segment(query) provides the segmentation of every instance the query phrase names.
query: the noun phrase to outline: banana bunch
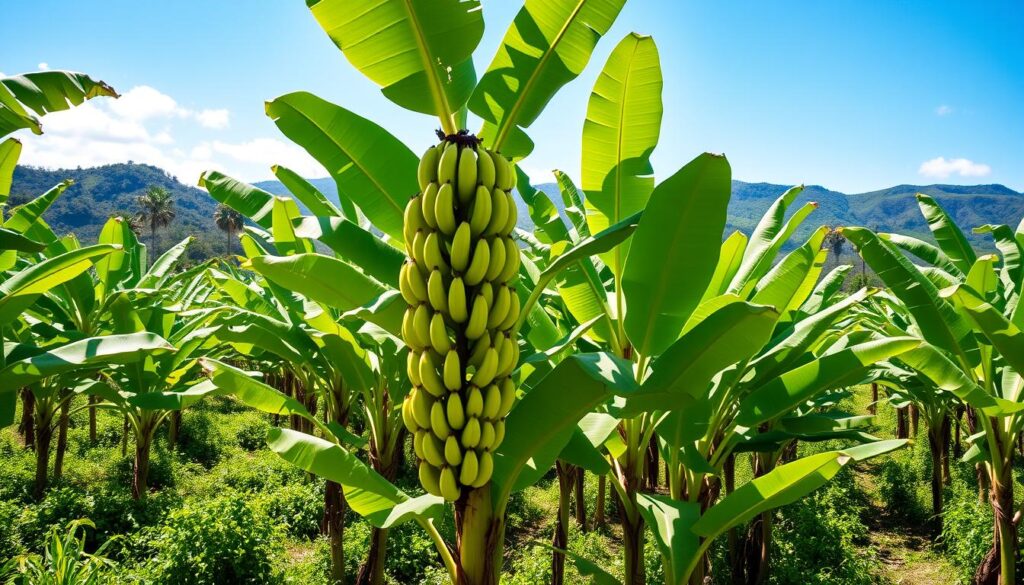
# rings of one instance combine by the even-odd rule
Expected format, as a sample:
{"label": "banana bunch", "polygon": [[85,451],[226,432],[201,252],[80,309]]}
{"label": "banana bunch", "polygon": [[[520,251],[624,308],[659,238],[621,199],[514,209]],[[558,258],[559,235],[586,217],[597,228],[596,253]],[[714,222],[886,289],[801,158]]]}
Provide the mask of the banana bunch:
{"label": "banana bunch", "polygon": [[414,436],[414,448],[419,461],[419,478],[426,491],[454,502],[465,489],[479,488],[489,482],[493,468],[492,453],[504,439],[505,417],[515,401],[516,389],[510,376],[518,361],[520,348],[510,332],[520,315],[520,299],[513,284],[520,267],[520,250],[510,235],[517,222],[517,209],[511,193],[516,177],[510,161],[482,147],[474,136],[462,132],[455,135],[439,135],[441,143],[428,149],[419,162],[418,177],[421,192],[409,201],[404,214],[404,238],[409,257],[400,274],[400,291],[408,304],[401,330],[408,347],[407,370],[413,388],[402,404],[403,423]]}

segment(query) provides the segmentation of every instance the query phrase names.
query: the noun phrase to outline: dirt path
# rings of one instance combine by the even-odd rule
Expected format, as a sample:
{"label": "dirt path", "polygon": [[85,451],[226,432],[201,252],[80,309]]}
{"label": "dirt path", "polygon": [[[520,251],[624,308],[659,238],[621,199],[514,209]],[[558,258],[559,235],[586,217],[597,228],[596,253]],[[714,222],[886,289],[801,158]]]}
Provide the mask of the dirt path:
{"label": "dirt path", "polygon": [[912,526],[895,518],[878,497],[873,475],[874,465],[868,464],[862,472],[857,474],[857,480],[864,493],[869,495],[870,507],[864,519],[869,531],[870,543],[881,565],[878,576],[881,583],[896,585],[956,585],[956,569],[932,549],[931,539],[926,525]]}

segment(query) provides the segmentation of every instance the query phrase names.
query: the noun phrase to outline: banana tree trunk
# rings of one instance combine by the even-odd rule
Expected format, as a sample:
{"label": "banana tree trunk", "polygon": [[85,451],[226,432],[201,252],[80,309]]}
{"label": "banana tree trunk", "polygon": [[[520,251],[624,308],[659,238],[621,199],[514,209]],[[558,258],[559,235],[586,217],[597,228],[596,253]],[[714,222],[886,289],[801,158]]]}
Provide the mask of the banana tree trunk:
{"label": "banana tree trunk", "polygon": [[325,508],[322,529],[328,536],[330,541],[331,561],[331,573],[332,583],[344,585],[345,581],[345,567],[343,542],[344,530],[345,502],[341,485],[332,481],[328,481],[325,488]]}
{"label": "banana tree trunk", "polygon": [[58,422],[58,433],[53,474],[55,480],[60,480],[62,477],[64,460],[67,447],[67,438],[69,421],[70,399],[62,402]]}
{"label": "banana tree trunk", "polygon": [[47,409],[36,408],[34,419],[36,463],[35,477],[33,495],[39,501],[44,497],[48,484],[48,470],[49,454],[52,437],[52,414]]}
{"label": "banana tree trunk", "polygon": [[168,445],[170,450],[175,450],[178,439],[180,429],[182,414],[181,410],[177,410],[172,412],[169,419],[168,432]]}
{"label": "banana tree trunk", "polygon": [[1013,437],[999,432],[995,438],[995,447],[1004,455],[1001,460],[996,460],[997,467],[992,463],[988,463],[989,475],[989,500],[994,514],[993,545],[975,573],[974,580],[975,585],[1009,585],[1017,583],[1015,571],[1017,559],[1018,542],[1016,525],[1013,520],[1014,510],[1014,500],[1013,449],[1006,446],[1007,441],[1013,441]]}
{"label": "banana tree trunk", "polygon": [[575,503],[575,519],[577,524],[583,532],[587,532],[587,520],[585,490],[585,469],[581,467],[576,468],[574,485],[575,491],[574,495]]}
{"label": "banana tree trunk", "polygon": [[455,516],[456,530],[456,545],[458,554],[455,585],[498,585],[501,571],[505,529],[504,520],[501,516],[494,513],[490,483],[481,488],[470,490],[456,504]]}
{"label": "banana tree trunk", "polygon": [[[370,546],[365,560],[360,567],[356,581],[356,585],[383,585],[385,581],[385,564],[387,553],[387,540],[388,530],[374,527],[371,531]],[[398,455],[402,452],[400,446],[404,444],[404,428],[400,426],[392,431],[398,433],[398,438],[392,443],[390,448],[381,449],[379,443],[371,438],[369,456],[371,466],[386,479],[393,482],[401,465]],[[382,408],[386,410],[391,407],[389,401],[385,400]]]}
{"label": "banana tree trunk", "polygon": [[[623,532],[623,546],[625,558],[625,585],[644,585],[646,581],[644,558],[644,524],[637,511],[632,519],[629,514],[624,512],[620,514],[620,522]],[[636,510],[635,492],[630,495],[635,499],[631,507]]]}
{"label": "banana tree trunk", "polygon": [[605,508],[606,504],[607,474],[601,474],[598,479],[598,492],[595,505],[594,526],[595,530],[603,530],[606,526],[606,512]]}
{"label": "banana tree trunk", "polygon": [[132,486],[132,495],[135,500],[142,500],[148,493],[148,475],[150,466],[151,448],[156,427],[157,418],[153,416],[147,416],[139,423],[136,438],[135,455]]}
{"label": "banana tree trunk", "polygon": [[877,415],[877,403],[879,395],[878,390],[878,383],[871,383],[871,402],[868,407],[869,414],[873,415]]}
{"label": "banana tree trunk", "polygon": [[551,585],[562,585],[564,581],[565,554],[559,551],[567,549],[570,496],[571,486],[574,473],[572,467],[560,461],[556,461],[556,470],[559,487],[559,504],[554,534],[552,540],[552,545],[556,550],[552,551],[551,572]]}
{"label": "banana tree trunk", "polygon": [[660,459],[656,434],[652,436],[648,444],[645,460],[646,464],[646,490],[650,492],[656,492],[658,485],[658,478],[660,467]]}
{"label": "banana tree trunk", "polygon": [[909,407],[910,421],[911,423],[910,428],[911,436],[916,437],[918,433],[919,427],[919,423],[920,413],[919,409],[916,404],[911,404]]}
{"label": "banana tree trunk", "polygon": [[21,422],[19,426],[19,430],[23,437],[25,448],[30,449],[35,449],[36,444],[35,439],[36,434],[34,421],[35,419],[35,395],[27,388],[23,388],[21,391],[23,405]]}
{"label": "banana tree trunk", "polygon": [[909,438],[908,407],[896,408],[897,417],[896,439],[904,439]]}
{"label": "banana tree trunk", "polygon": [[951,421],[947,412],[943,417],[942,424],[942,456],[943,484],[947,486],[951,484],[950,453],[951,443]]}

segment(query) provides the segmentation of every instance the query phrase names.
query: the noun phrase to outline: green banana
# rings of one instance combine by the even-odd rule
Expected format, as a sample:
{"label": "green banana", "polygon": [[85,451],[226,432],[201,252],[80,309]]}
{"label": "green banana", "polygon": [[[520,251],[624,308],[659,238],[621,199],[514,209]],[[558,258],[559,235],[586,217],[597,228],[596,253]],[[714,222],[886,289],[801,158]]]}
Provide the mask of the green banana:
{"label": "green banana", "polygon": [[425,461],[421,461],[419,465],[418,476],[421,484],[428,493],[435,496],[442,497],[442,493],[440,489],[440,470]]}
{"label": "green banana", "polygon": [[500,230],[504,228],[508,218],[508,206],[506,192],[497,189],[492,190],[491,207],[491,217],[489,222],[483,233],[486,236],[497,234]]}
{"label": "green banana", "polygon": [[495,183],[495,172],[494,159],[485,151],[482,153],[478,153],[477,170],[477,180],[479,184],[489,189],[493,188]]}
{"label": "green banana", "polygon": [[461,489],[458,485],[452,468],[446,466],[441,470],[439,484],[440,491],[443,498],[449,501],[454,501],[458,500],[461,494]]}
{"label": "green banana", "polygon": [[489,451],[493,450],[495,435],[494,424],[485,420],[481,422],[481,437],[478,446],[485,451]]}
{"label": "green banana", "polygon": [[470,390],[466,404],[465,413],[468,416],[472,416],[479,417],[484,411],[484,400],[481,390],[477,386],[473,385]]}
{"label": "green banana", "polygon": [[479,284],[477,288],[477,296],[481,296],[486,300],[488,307],[492,307],[494,300],[494,288],[490,282],[484,281]]}
{"label": "green banana", "polygon": [[492,340],[490,334],[485,331],[473,344],[468,362],[468,365],[478,368],[487,350],[492,347]]}
{"label": "green banana", "polygon": [[507,201],[508,217],[504,226],[499,231],[500,235],[507,236],[513,232],[518,222],[518,208],[513,197],[510,192],[506,191],[505,196]]}
{"label": "green banana", "polygon": [[444,443],[440,443],[436,437],[429,433],[422,440],[422,449],[425,460],[433,466],[439,467],[444,464],[444,460],[443,449]]}
{"label": "green banana", "polygon": [[423,251],[424,265],[430,270],[438,269],[446,273],[450,270],[442,254],[440,239],[437,231],[432,231],[426,237],[424,242]]}
{"label": "green banana", "polygon": [[400,272],[399,284],[399,288],[403,298],[408,305],[414,305],[419,303],[421,301],[415,295],[411,287],[408,277],[408,263],[404,263]]}
{"label": "green banana", "polygon": [[478,467],[477,476],[472,485],[472,487],[477,488],[481,487],[490,480],[493,470],[493,458],[490,452],[484,451],[478,455]]}
{"label": "green banana", "polygon": [[421,191],[425,190],[429,183],[436,181],[440,153],[438,145],[429,147],[419,161],[418,170],[418,182]]}
{"label": "green banana", "polygon": [[483,401],[481,413],[477,414],[489,419],[494,419],[499,415],[501,404],[501,392],[498,384],[494,383],[488,385]]}
{"label": "green banana", "polygon": [[492,451],[496,450],[500,446],[503,441],[505,434],[505,423],[504,419],[500,419],[494,423],[495,435],[492,445],[491,449]]}
{"label": "green banana", "polygon": [[517,357],[516,352],[516,344],[511,338],[503,336],[501,345],[498,349],[498,364],[496,376],[501,377],[508,376],[513,370],[515,366],[515,361]]}
{"label": "green banana", "polygon": [[462,384],[462,380],[460,359],[457,351],[453,349],[447,353],[443,367],[443,382],[447,389],[454,392],[459,390]]}
{"label": "green banana", "polygon": [[516,398],[516,390],[514,382],[509,378],[505,378],[501,383],[501,403],[500,412],[504,417],[511,410]]}
{"label": "green banana", "polygon": [[419,364],[419,373],[423,388],[433,396],[439,398],[443,396],[447,393],[446,389],[437,372],[436,365],[433,356],[433,352],[428,349],[422,353]]}
{"label": "green banana", "polygon": [[467,421],[465,427],[462,429],[461,440],[462,445],[467,448],[474,448],[479,444],[481,431],[481,427],[479,419],[476,417],[470,417]]}
{"label": "green banana", "polygon": [[492,199],[491,192],[485,188],[480,187],[477,192],[470,209],[470,215],[469,219],[472,235],[478,237],[483,234],[490,222],[492,217]]}
{"label": "green banana", "polygon": [[473,195],[477,186],[477,172],[478,154],[468,147],[461,149],[458,165],[458,179],[457,183],[459,201],[463,204],[467,203]]}
{"label": "green banana", "polygon": [[423,273],[420,271],[415,262],[410,260],[403,265],[408,267],[406,270],[408,283],[413,295],[417,298],[419,302],[424,302],[428,300],[428,293],[425,279]]}
{"label": "green banana", "polygon": [[461,430],[465,424],[465,413],[461,398],[457,392],[448,394],[446,407],[447,421],[450,427],[455,430]]}
{"label": "green banana", "polygon": [[417,386],[421,385],[421,379],[419,375],[419,361],[421,358],[421,353],[415,350],[410,350],[407,355],[407,375],[413,386]]}
{"label": "green banana", "polygon": [[430,329],[429,334],[431,347],[440,355],[447,355],[451,348],[451,344],[445,324],[443,315],[439,312],[433,314],[430,324]]}
{"label": "green banana", "polygon": [[505,248],[505,265],[497,277],[497,282],[506,283],[510,281],[518,272],[521,260],[519,247],[512,238],[506,237],[503,240]]}
{"label": "green banana", "polygon": [[485,354],[480,366],[476,371],[470,381],[479,388],[486,387],[494,378],[497,371],[498,359],[497,351],[493,348],[489,348]]}
{"label": "green banana", "polygon": [[469,263],[470,255],[473,249],[471,239],[471,229],[468,222],[462,222],[459,225],[452,240],[451,255],[450,256],[452,268],[457,272],[461,273],[465,271]]}
{"label": "green banana", "polygon": [[424,218],[422,214],[422,195],[416,195],[409,200],[404,211],[403,233],[405,237],[406,245],[410,245],[417,230],[426,228],[427,226]]}
{"label": "green banana", "polygon": [[455,323],[464,323],[468,318],[468,311],[465,286],[461,277],[455,276],[452,280],[448,293],[448,303],[449,315]]}
{"label": "green banana", "polygon": [[408,396],[403,400],[401,409],[403,422],[405,426],[410,433],[416,433],[419,429],[418,423],[417,425],[412,411],[412,399]]}
{"label": "green banana", "polygon": [[512,291],[510,295],[510,301],[509,310],[505,320],[497,326],[500,331],[509,331],[519,318],[521,309],[520,300],[517,292]]}
{"label": "green banana", "polygon": [[436,437],[443,441],[451,434],[451,429],[447,422],[445,414],[445,409],[440,401],[435,401],[431,408],[430,416],[431,424],[430,429]]}
{"label": "green banana", "polygon": [[487,323],[487,327],[492,330],[498,326],[506,317],[509,309],[510,301],[510,297],[509,288],[504,286],[499,286],[497,292],[494,293],[494,300],[489,312]]}
{"label": "green banana", "polygon": [[490,240],[489,253],[489,260],[488,269],[485,274],[485,279],[492,282],[496,281],[497,277],[505,269],[505,256],[506,250],[503,238],[497,237]]}
{"label": "green banana", "polygon": [[449,466],[457,466],[462,462],[463,458],[462,451],[457,440],[453,434],[445,441],[444,456],[445,460]]}
{"label": "green banana", "polygon": [[430,414],[433,403],[432,397],[420,387],[412,390],[413,399],[412,408],[414,419],[419,427],[425,429],[430,429],[431,418]]}
{"label": "green banana", "polygon": [[435,207],[439,191],[439,187],[437,183],[430,183],[424,191],[422,199],[422,213],[426,224],[429,228],[436,229],[438,226],[435,214]]}
{"label": "green banana", "polygon": [[416,349],[428,347],[430,344],[430,324],[431,312],[426,303],[422,303],[416,307],[412,322],[412,333],[415,335],[413,341],[419,345]]}
{"label": "green banana", "polygon": [[[459,482],[464,486],[471,486],[476,478],[478,471],[478,459],[474,450],[467,450],[464,455],[460,469]],[[481,156],[481,159],[486,158]]]}
{"label": "green banana", "polygon": [[428,234],[427,228],[416,230],[416,232],[413,240],[413,245],[411,251],[411,257],[415,262],[421,274],[428,272],[427,267],[424,261],[424,248],[426,239]]}
{"label": "green banana", "polygon": [[448,306],[447,290],[444,283],[444,277],[439,269],[434,269],[431,272],[427,282],[427,291],[430,304],[433,309],[438,312],[447,312]]}
{"label": "green banana", "polygon": [[464,332],[467,339],[471,340],[475,340],[484,334],[488,317],[488,307],[486,299],[482,295],[477,295],[473,302],[473,306]]}
{"label": "green banana", "polygon": [[414,452],[417,458],[422,460],[424,457],[422,447],[423,441],[425,436],[429,434],[429,431],[420,429],[416,431],[413,435],[413,440]]}
{"label": "green banana", "polygon": [[463,276],[465,283],[470,286],[475,286],[479,284],[485,276],[490,263],[490,248],[489,243],[482,239],[477,242],[472,259],[468,268],[465,272]]}
{"label": "green banana", "polygon": [[437,174],[437,179],[438,183],[450,183],[455,180],[457,159],[458,159],[458,146],[454,143],[447,143],[439,158]]}
{"label": "green banana", "polygon": [[438,190],[434,205],[434,215],[437,226],[440,231],[449,236],[454,233],[457,225],[454,213],[454,191],[450,183],[444,183]]}
{"label": "green banana", "polygon": [[509,190],[511,183],[511,179],[509,176],[509,166],[506,159],[496,153],[492,153],[495,170],[495,188],[503,190]]}

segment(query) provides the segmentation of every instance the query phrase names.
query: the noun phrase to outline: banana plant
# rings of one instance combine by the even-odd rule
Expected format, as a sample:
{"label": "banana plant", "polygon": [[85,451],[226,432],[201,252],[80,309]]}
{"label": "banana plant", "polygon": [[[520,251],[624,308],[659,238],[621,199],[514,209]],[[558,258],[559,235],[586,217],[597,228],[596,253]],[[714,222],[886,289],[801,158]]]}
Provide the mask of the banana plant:
{"label": "banana plant", "polygon": [[[920,374],[938,389],[951,393],[976,412],[980,430],[966,459],[982,463],[995,520],[993,545],[974,575],[977,583],[1012,583],[1016,581],[1017,527],[1021,513],[1014,514],[1013,480],[1014,442],[1024,423],[1024,399],[1021,395],[1020,331],[1021,251],[1022,225],[1015,230],[1005,225],[983,226],[976,231],[992,235],[1000,255],[977,255],[956,223],[933,198],[919,193],[916,200],[938,245],[895,234],[877,234],[865,228],[844,228],[843,233],[901,302],[910,319],[906,331],[926,341],[920,349],[899,357],[899,364]],[[910,253],[924,264],[917,266],[903,254]]]}

